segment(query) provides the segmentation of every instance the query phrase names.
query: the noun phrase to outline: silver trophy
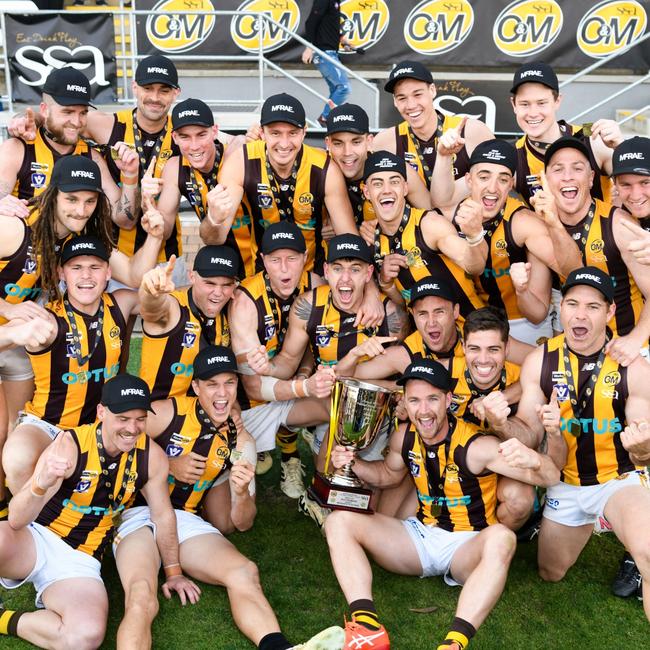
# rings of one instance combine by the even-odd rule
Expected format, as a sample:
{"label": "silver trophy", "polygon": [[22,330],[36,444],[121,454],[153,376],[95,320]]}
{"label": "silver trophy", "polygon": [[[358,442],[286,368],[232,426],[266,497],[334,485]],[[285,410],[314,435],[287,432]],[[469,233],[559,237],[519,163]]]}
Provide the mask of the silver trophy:
{"label": "silver trophy", "polygon": [[[332,394],[331,406],[330,435],[334,435],[334,441],[340,445],[353,448],[360,451],[370,446],[380,432],[388,430],[391,424],[393,403],[391,390],[351,378],[338,379]],[[362,486],[361,482],[353,473],[352,464],[349,463],[334,473],[325,475],[317,474],[310,490],[311,495],[322,505],[326,507],[366,512],[371,512],[369,505],[372,491]]]}

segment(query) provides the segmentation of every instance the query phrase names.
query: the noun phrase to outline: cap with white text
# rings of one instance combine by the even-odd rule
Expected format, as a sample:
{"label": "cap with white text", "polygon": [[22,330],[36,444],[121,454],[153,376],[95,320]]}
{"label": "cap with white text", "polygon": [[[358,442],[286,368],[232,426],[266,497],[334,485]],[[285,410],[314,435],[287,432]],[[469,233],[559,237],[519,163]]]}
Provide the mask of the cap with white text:
{"label": "cap with white text", "polygon": [[403,375],[395,382],[399,385],[405,385],[409,380],[416,379],[426,381],[434,387],[446,391],[451,390],[451,377],[449,371],[442,365],[436,361],[428,359],[422,359],[415,361],[407,366]]}
{"label": "cap with white text", "polygon": [[50,184],[64,192],[86,191],[97,192],[103,192],[101,181],[101,173],[98,164],[90,158],[80,155],[67,155],[61,157],[55,162],[52,173]]}
{"label": "cap with white text", "polygon": [[108,262],[109,258],[109,254],[103,242],[97,237],[90,235],[82,235],[70,238],[65,243],[61,252],[60,264],[63,265],[73,258],[86,255],[96,257],[104,261]]}
{"label": "cap with white text", "polygon": [[480,143],[475,147],[470,158],[470,167],[480,163],[488,163],[500,165],[505,167],[514,175],[517,165],[517,155],[515,147],[507,141],[500,139],[491,139]]}
{"label": "cap with white text", "polygon": [[614,300],[614,285],[610,276],[597,267],[591,266],[586,266],[572,271],[567,277],[561,289],[562,295],[565,295],[570,288],[582,285],[593,287],[602,293],[606,300],[611,304]]}
{"label": "cap with white text", "polygon": [[519,86],[530,82],[539,83],[552,89],[559,92],[559,82],[556,74],[551,66],[543,62],[531,62],[523,65],[516,71],[513,80],[513,85],[510,92],[515,94]]}
{"label": "cap with white text", "polygon": [[281,93],[272,96],[265,100],[261,110],[260,126],[264,126],[276,122],[282,122],[291,124],[299,127],[304,128],[306,121],[304,108],[301,102],[296,98],[286,93]]}
{"label": "cap with white text", "polygon": [[412,307],[416,301],[428,296],[439,297],[449,301],[453,303],[457,303],[457,297],[452,288],[443,280],[429,276],[421,279],[410,288],[409,299],[409,306]]}
{"label": "cap with white text", "polygon": [[650,176],[650,138],[646,137],[636,136],[626,140],[616,147],[613,154],[613,176],[625,174],[632,174]]}
{"label": "cap with white text", "polygon": [[106,382],[102,388],[101,403],[113,413],[119,414],[131,410],[139,409],[154,412],[151,406],[151,395],[150,390],[146,382],[139,377],[125,373],[117,375]]}
{"label": "cap with white text", "polygon": [[344,103],[332,109],[327,118],[327,135],[342,132],[347,132],[361,134],[365,134],[369,133],[369,119],[365,110],[359,105],[348,103]]}
{"label": "cap with white text", "polygon": [[179,88],[177,70],[173,62],[168,58],[162,55],[154,55],[143,58],[137,66],[135,74],[135,81],[137,85],[142,86],[150,84],[159,83],[175,88]]}
{"label": "cap with white text", "polygon": [[364,171],[363,178],[365,182],[373,173],[388,172],[395,172],[399,174],[406,180],[407,176],[406,164],[404,158],[384,150],[380,150],[369,154],[364,165]]}
{"label": "cap with white text", "polygon": [[343,234],[333,237],[328,244],[328,249],[327,262],[330,263],[340,259],[357,259],[372,265],[374,261],[372,250],[360,236],[351,234]]}
{"label": "cap with white text", "polygon": [[174,106],[172,110],[172,128],[174,131],[186,126],[201,126],[210,127],[214,125],[214,117],[212,111],[206,103],[198,99],[194,99],[190,98],[183,101]]}
{"label": "cap with white text", "polygon": [[276,250],[283,249],[291,249],[301,253],[306,253],[306,243],[301,230],[295,223],[287,221],[281,221],[270,225],[265,231],[262,238],[261,248],[262,254],[268,254]]}
{"label": "cap with white text", "polygon": [[425,82],[429,84],[434,83],[433,78],[429,70],[421,63],[417,61],[406,60],[399,63],[390,71],[388,81],[384,86],[384,90],[392,93],[396,84],[403,79],[409,78]]}
{"label": "cap with white text", "polygon": [[193,367],[193,379],[198,380],[202,380],[209,379],[220,373],[237,373],[239,372],[235,355],[231,349],[225,346],[217,345],[210,345],[200,350],[194,360]]}
{"label": "cap with white text", "polygon": [[52,69],[43,85],[42,92],[51,96],[59,105],[66,106],[80,105],[87,106],[92,106],[91,101],[91,87],[89,79],[80,71],[71,67],[64,67],[57,69]]}
{"label": "cap with white text", "polygon": [[222,245],[209,245],[200,248],[195,257],[193,269],[199,275],[204,278],[215,277],[232,277],[237,278],[239,273],[239,260],[235,251],[228,246]]}

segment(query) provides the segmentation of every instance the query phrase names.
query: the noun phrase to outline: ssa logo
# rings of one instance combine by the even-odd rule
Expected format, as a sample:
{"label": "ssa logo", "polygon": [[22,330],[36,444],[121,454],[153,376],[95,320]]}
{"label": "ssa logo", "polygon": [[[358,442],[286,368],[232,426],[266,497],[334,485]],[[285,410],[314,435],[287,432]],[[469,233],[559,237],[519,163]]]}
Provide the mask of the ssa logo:
{"label": "ssa logo", "polygon": [[176,53],[187,51],[197,47],[207,39],[215,25],[215,16],[204,14],[181,14],[176,12],[193,10],[202,11],[215,11],[211,0],[162,0],[152,8],[152,14],[147,18],[146,27],[146,33],[151,45],[162,51]]}
{"label": "ssa logo", "polygon": [[516,0],[503,9],[496,19],[493,30],[493,39],[498,49],[509,56],[518,57],[525,57],[542,51],[555,41],[561,30],[563,23],[563,15],[559,4],[553,0]]}
{"label": "ssa logo", "polygon": [[390,15],[387,3],[382,0],[344,0],[339,7],[343,16],[342,33],[353,47],[369,48],[380,40],[385,33],[390,21]]}
{"label": "ssa logo", "polygon": [[433,55],[442,54],[455,48],[465,40],[473,27],[474,19],[474,13],[470,4],[465,0],[427,0],[418,4],[407,17],[404,29],[404,37],[410,48],[419,53]]}
{"label": "ssa logo", "polygon": [[631,44],[639,38],[645,31],[647,23],[647,15],[643,5],[633,0],[606,0],[599,3],[584,15],[578,26],[576,37],[578,46],[583,53],[593,58],[602,58]]}
{"label": "ssa logo", "polygon": [[[247,52],[258,52],[260,45],[260,32],[262,32],[262,48],[266,53],[277,49],[291,40],[291,35],[280,27],[254,15],[234,16],[231,22],[231,36],[236,45]],[[291,31],[295,31],[300,21],[300,10],[295,0],[247,0],[238,7],[238,11],[249,11],[261,13],[266,15]]]}

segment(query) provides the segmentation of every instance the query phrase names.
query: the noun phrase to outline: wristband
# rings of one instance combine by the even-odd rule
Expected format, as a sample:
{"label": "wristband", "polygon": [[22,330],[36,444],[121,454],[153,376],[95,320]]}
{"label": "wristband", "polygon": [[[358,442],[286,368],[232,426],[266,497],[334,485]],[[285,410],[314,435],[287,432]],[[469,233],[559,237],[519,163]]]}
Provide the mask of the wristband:
{"label": "wristband", "polygon": [[181,567],[179,563],[172,563],[174,564],[167,565],[163,567],[166,578],[168,578],[177,576],[182,575],[182,571]]}
{"label": "wristband", "polygon": [[[133,186],[137,186],[139,181],[139,177],[137,175],[135,176],[126,176],[128,175],[121,174],[120,179],[121,179],[121,183],[122,185]],[[132,182],[126,182],[128,181],[134,181]]]}
{"label": "wristband", "polygon": [[265,401],[270,402],[277,400],[274,390],[275,385],[279,380],[274,377],[265,376],[261,376],[261,384],[260,393],[262,397]]}
{"label": "wristband", "polygon": [[307,379],[304,379],[302,383],[302,390],[303,390],[306,397],[310,397],[310,393],[308,388]]}
{"label": "wristband", "polygon": [[307,385],[307,379],[303,379],[302,381],[295,380],[292,384],[292,389],[296,398],[303,398],[309,396]]}
{"label": "wristband", "polygon": [[38,476],[34,475],[31,482],[30,489],[31,494],[36,497],[41,497],[45,495],[48,489],[43,489],[38,483],[37,477]]}
{"label": "wristband", "polygon": [[476,246],[483,242],[485,237],[486,231],[482,230],[479,235],[473,238],[466,237],[466,240],[469,246]]}

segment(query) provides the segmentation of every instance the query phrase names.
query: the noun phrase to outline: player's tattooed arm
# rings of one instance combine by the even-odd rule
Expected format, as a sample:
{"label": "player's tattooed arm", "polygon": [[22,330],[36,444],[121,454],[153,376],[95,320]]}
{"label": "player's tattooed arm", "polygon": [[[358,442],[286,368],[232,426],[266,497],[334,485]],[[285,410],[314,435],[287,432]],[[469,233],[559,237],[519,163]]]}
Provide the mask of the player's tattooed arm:
{"label": "player's tattooed arm", "polygon": [[403,340],[408,333],[409,324],[406,312],[398,305],[392,302],[388,304],[387,313],[387,323],[390,335],[398,338],[398,340]]}
{"label": "player's tattooed arm", "polygon": [[308,321],[311,315],[313,306],[311,300],[310,301],[311,295],[304,294],[297,297],[292,307],[295,314],[299,319],[304,321]]}

